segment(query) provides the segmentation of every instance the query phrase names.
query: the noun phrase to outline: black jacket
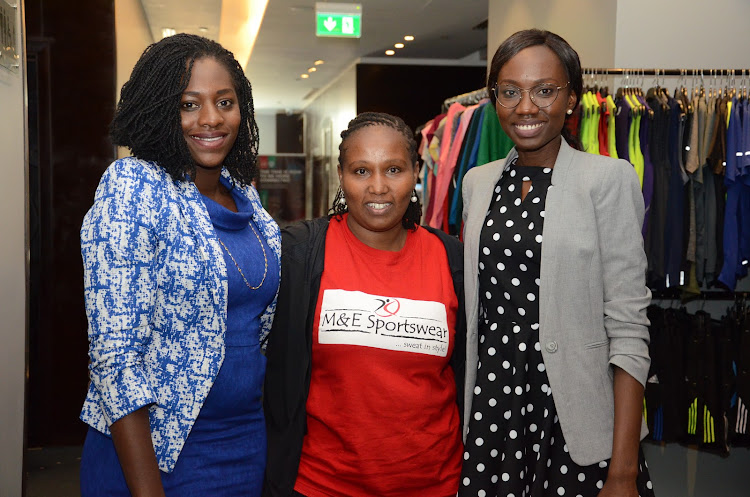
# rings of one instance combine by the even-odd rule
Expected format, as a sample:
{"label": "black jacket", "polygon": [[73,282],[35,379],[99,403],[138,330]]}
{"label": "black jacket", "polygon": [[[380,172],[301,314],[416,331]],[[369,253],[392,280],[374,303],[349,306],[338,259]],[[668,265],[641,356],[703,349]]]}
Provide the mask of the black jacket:
{"label": "black jacket", "polygon": [[[263,497],[287,497],[293,494],[306,428],[306,405],[311,375],[312,329],[324,263],[326,235],[329,221],[326,217],[291,225],[282,231],[281,279],[276,313],[266,352],[267,364],[264,394],[264,405],[268,438],[267,465]],[[438,230],[424,227],[442,240],[445,247],[459,305],[456,314],[456,335],[454,349],[450,362],[455,375],[459,416],[463,416],[463,394],[465,355],[465,324],[463,278],[463,246],[458,240]]]}

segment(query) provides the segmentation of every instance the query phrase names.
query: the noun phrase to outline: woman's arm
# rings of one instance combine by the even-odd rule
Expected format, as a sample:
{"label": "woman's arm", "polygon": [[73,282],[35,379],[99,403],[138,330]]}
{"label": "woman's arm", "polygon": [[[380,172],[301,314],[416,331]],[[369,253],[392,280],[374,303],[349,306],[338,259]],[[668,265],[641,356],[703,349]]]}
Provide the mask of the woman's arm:
{"label": "woman's arm", "polygon": [[609,363],[614,373],[614,425],[612,454],[607,480],[599,496],[638,496],[636,484],[638,466],[644,387],[650,363],[648,351],[649,336],[646,309],[650,302],[650,292],[645,284],[646,260],[641,232],[644,214],[644,204],[638,178],[631,165],[624,161],[613,163],[600,182],[600,191],[596,201],[596,215],[603,270],[604,324],[610,343]]}
{"label": "woman's arm", "polygon": [[100,414],[110,424],[110,431],[128,483],[133,495],[163,495],[155,453],[151,439],[148,406],[157,402],[157,395],[143,364],[147,345],[151,340],[151,315],[156,293],[156,279],[154,275],[154,263],[156,256],[156,237],[153,229],[155,213],[159,211],[154,190],[145,190],[144,186],[159,183],[131,160],[117,161],[107,169],[98,187],[94,204],[84,219],[81,231],[81,247],[84,270],[84,290],[88,327],[91,384],[98,394]]}
{"label": "woman's arm", "polygon": [[148,406],[145,406],[123,417],[110,426],[113,441],[127,485],[133,497],[161,497],[165,496],[161,482],[161,478],[151,438]]}
{"label": "woman's arm", "polygon": [[634,497],[638,496],[636,481],[639,470],[639,459],[640,431],[642,420],[642,406],[644,387],[634,378],[622,369],[614,366],[614,427],[612,456],[605,485],[598,497],[612,496],[623,497]]}

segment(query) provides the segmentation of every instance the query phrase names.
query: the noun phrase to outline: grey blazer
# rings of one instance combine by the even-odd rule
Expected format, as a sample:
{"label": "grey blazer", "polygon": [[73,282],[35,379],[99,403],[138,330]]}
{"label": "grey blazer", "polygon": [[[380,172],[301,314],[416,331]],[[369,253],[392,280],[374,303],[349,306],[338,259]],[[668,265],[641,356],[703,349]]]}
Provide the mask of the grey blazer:
{"label": "grey blazer", "polygon": [[[573,149],[563,140],[554,167],[546,200],[541,259],[539,300],[540,310],[540,345],[560,423],[573,461],[580,465],[590,465],[611,457],[614,423],[613,366],[619,366],[645,386],[650,363],[647,309],[652,295],[645,285],[646,260],[641,233],[644,203],[637,175],[629,162],[585,153]],[[478,272],[479,238],[495,187],[506,167],[518,155],[514,148],[506,158],[470,170],[463,179],[467,350],[464,428],[464,442],[467,434],[477,373],[478,351],[477,329],[479,305]],[[641,439],[648,433],[644,423],[641,429]]]}

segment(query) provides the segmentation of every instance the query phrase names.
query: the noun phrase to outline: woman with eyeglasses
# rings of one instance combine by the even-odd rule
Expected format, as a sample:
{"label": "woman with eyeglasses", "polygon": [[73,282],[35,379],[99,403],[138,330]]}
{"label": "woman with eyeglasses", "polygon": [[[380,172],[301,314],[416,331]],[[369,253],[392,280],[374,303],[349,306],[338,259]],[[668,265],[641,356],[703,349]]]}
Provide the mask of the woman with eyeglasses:
{"label": "woman with eyeglasses", "polygon": [[517,32],[501,44],[493,58],[488,78],[488,89],[502,127],[515,144],[507,158],[470,170],[463,181],[467,332],[467,350],[464,431],[465,452],[459,496],[504,496],[653,497],[652,485],[639,443],[647,431],[641,413],[649,364],[647,307],[651,296],[645,284],[646,261],[641,234],[645,206],[635,171],[628,162],[580,152],[565,127],[566,116],[571,115],[583,91],[579,56],[567,42],[554,33],[534,29]]}

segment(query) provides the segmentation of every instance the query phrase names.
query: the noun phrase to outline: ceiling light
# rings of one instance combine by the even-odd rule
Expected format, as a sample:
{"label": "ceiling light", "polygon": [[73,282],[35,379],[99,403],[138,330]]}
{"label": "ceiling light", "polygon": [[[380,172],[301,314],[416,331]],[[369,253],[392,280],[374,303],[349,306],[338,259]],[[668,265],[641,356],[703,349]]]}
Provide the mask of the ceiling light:
{"label": "ceiling light", "polygon": [[316,60],[314,63],[315,66],[324,64],[324,61],[322,60]]}
{"label": "ceiling light", "polygon": [[218,32],[218,42],[229,51],[233,52],[237,60],[243,68],[247,67],[269,0],[222,0],[220,20]]}
{"label": "ceiling light", "polygon": [[302,79],[306,79],[309,78],[309,74],[303,73],[305,74],[301,74],[300,76]]}
{"label": "ceiling light", "polygon": [[414,36],[410,35],[406,35],[405,37],[404,35],[404,40],[407,41],[412,41],[414,40]]}
{"label": "ceiling light", "polygon": [[310,67],[308,70],[309,73],[316,72],[317,70],[317,68],[315,67]]}
{"label": "ceiling light", "polygon": [[391,56],[395,54],[395,51],[390,49],[388,50],[386,50],[385,53],[386,55]]}
{"label": "ceiling light", "polygon": [[402,43],[397,43],[393,46],[398,49],[404,48],[405,45]]}
{"label": "ceiling light", "polygon": [[176,34],[176,30],[173,28],[168,28],[168,27],[162,29],[162,38],[164,38],[175,35]]}
{"label": "ceiling light", "polygon": [[203,26],[198,28],[201,33],[205,33],[209,31],[209,28]]}

